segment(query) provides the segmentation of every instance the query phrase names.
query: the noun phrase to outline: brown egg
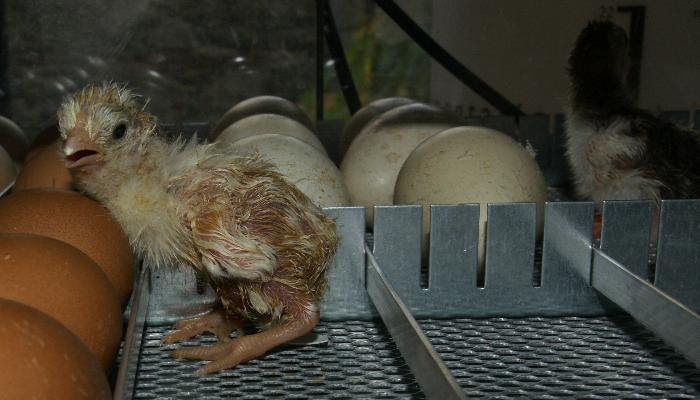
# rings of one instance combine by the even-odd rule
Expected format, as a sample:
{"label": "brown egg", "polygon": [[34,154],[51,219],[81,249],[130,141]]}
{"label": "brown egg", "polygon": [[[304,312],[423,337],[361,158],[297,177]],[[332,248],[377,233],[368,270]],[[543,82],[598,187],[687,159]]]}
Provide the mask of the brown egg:
{"label": "brown egg", "polygon": [[0,299],[0,399],[43,399],[66,400],[86,399],[91,400],[110,399],[111,395],[106,377],[99,364],[84,344],[67,329],[54,319],[31,307],[10,300]]}
{"label": "brown egg", "polygon": [[0,298],[17,301],[37,309],[57,320],[83,341],[100,363],[105,371],[109,370],[115,359],[122,333],[121,307],[115,291],[107,277],[97,264],[83,252],[64,242],[42,236],[27,234],[0,234]]}
{"label": "brown egg", "polygon": [[59,154],[59,142],[57,141],[49,145],[34,149],[27,155],[24,166],[16,180],[12,190],[17,191],[32,188],[47,188],[68,189],[72,189],[72,179],[69,172]]}
{"label": "brown egg", "polygon": [[50,237],[72,245],[88,255],[101,267],[116,290],[123,307],[128,301],[133,283],[133,260],[128,241],[120,226],[106,209],[97,202],[75,192],[53,189],[26,189],[0,199],[0,232],[11,233],[30,233]]}

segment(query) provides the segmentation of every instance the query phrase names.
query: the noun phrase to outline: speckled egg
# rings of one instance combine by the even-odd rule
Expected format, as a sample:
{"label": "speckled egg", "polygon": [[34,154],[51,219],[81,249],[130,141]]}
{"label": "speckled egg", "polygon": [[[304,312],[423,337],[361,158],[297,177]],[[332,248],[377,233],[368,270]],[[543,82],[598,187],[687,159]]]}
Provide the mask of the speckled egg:
{"label": "speckled egg", "polygon": [[108,381],[98,362],[79,338],[53,318],[29,306],[8,299],[0,299],[0,399],[106,400],[111,399]]}
{"label": "speckled egg", "polygon": [[480,127],[456,127],[439,133],[420,144],[410,155],[403,165],[397,179],[394,198],[396,204],[423,204],[423,216],[424,238],[428,237],[430,204],[442,204],[480,203],[479,243],[479,265],[483,265],[484,241],[488,203],[527,202],[538,203],[538,232],[541,232],[543,208],[547,193],[547,188],[543,175],[532,154],[510,137],[497,131]]}
{"label": "speckled egg", "polygon": [[75,192],[55,189],[28,189],[13,193],[0,199],[0,232],[9,233],[30,233],[53,238],[67,243],[79,249],[95,261],[103,270],[116,290],[121,304],[126,305],[130,296],[133,283],[133,258],[127,238],[119,225],[108,210],[95,201]]}
{"label": "speckled egg", "polygon": [[256,154],[274,165],[276,171],[282,173],[288,181],[294,185],[320,207],[343,206],[350,204],[350,200],[341,175],[337,167],[321,152],[307,144],[293,137],[282,135],[267,134],[249,137],[238,141],[232,144],[233,149],[242,154],[250,155]]}
{"label": "speckled egg", "polygon": [[28,234],[0,234],[0,297],[20,302],[45,313],[61,323],[85,343],[106,371],[113,365],[119,346],[122,334],[122,321],[120,304],[115,291],[107,277],[97,264],[83,252],[68,244],[48,237]]}
{"label": "speckled egg", "polygon": [[370,121],[379,115],[385,112],[398,107],[416,102],[416,100],[403,97],[392,97],[376,100],[371,102],[356,112],[347,122],[343,128],[340,140],[341,152],[341,156],[345,154],[355,138]]}
{"label": "speckled egg", "polygon": [[405,160],[418,144],[438,132],[460,124],[459,119],[434,106],[421,103],[413,103],[390,110],[373,119],[353,141],[341,164],[340,169],[349,192],[352,204],[367,207],[367,225],[373,226],[373,205],[393,205],[394,187],[399,171]]}
{"label": "speckled egg", "polygon": [[314,133],[302,124],[294,120],[287,117],[275,114],[257,114],[242,119],[230,125],[225,129],[221,133],[215,142],[223,145],[227,145],[247,137],[265,134],[279,134],[294,137],[310,145],[326,155],[326,151],[319,139]]}

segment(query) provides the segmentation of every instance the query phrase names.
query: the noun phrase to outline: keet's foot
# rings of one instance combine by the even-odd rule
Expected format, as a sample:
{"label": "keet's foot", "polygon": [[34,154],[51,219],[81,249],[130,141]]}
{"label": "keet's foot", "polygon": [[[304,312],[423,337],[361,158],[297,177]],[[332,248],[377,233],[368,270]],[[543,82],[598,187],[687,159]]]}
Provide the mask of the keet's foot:
{"label": "keet's foot", "polygon": [[161,344],[171,344],[179,341],[186,340],[205,332],[210,332],[216,335],[220,343],[229,342],[230,338],[229,336],[232,331],[237,329],[242,332],[240,320],[230,316],[226,315],[222,308],[218,308],[203,316],[192,319],[179,321],[175,323],[174,328],[175,330],[164,337]]}
{"label": "keet's foot", "polygon": [[261,356],[271,349],[304,335],[311,331],[320,319],[317,311],[311,315],[301,318],[259,333],[239,337],[229,342],[224,343],[220,342],[216,345],[177,349],[171,353],[171,357],[204,360],[211,361],[196,371],[194,375],[201,376],[234,367],[239,364]]}

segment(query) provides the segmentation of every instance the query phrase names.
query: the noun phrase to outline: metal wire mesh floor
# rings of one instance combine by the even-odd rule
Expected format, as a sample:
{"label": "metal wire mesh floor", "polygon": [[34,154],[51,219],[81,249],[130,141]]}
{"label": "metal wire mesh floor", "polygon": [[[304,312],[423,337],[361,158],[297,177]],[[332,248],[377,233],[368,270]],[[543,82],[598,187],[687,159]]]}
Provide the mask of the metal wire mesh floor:
{"label": "metal wire mesh floor", "polygon": [[[700,371],[628,316],[587,318],[513,318],[429,320],[419,322],[469,398],[585,398],[589,399],[634,398],[666,398],[691,399],[700,397]],[[192,375],[201,362],[173,360],[167,354],[175,346],[160,346],[160,340],[170,327],[146,327],[135,392],[137,399],[320,398],[326,399],[375,398],[419,399],[424,397],[381,321],[322,322],[315,331],[329,336],[328,346],[290,347],[270,353],[266,357],[213,376],[198,378]],[[214,336],[204,336],[199,341],[184,341],[183,345],[213,344]]]}
{"label": "metal wire mesh floor", "polygon": [[[178,346],[160,346],[162,336],[169,331],[169,327],[146,327],[135,391],[137,399],[226,399],[235,398],[258,399],[282,398],[287,399],[316,398],[331,399],[372,398],[390,399],[422,397],[418,385],[382,323],[378,321],[363,322],[351,321],[347,322],[325,322],[318,325],[315,330],[318,334],[326,334],[330,338],[327,345],[299,347],[290,347],[268,353],[265,357],[212,376],[197,378],[192,374],[203,362],[175,360],[168,356],[168,351]],[[183,342],[179,345],[209,345],[215,342],[214,337],[207,335],[196,341]]]}
{"label": "metal wire mesh floor", "polygon": [[510,318],[435,320],[419,321],[422,328],[469,398],[518,398],[556,399],[567,398],[604,399],[636,399],[659,398],[693,399],[700,398],[700,371],[629,316],[613,316],[590,318]]}

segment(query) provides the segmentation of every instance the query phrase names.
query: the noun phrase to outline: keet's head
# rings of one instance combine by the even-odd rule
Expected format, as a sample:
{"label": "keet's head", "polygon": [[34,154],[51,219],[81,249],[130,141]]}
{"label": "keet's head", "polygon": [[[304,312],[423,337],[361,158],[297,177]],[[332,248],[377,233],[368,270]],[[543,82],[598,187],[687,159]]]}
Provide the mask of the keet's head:
{"label": "keet's head", "polygon": [[99,168],[112,157],[129,152],[138,151],[156,130],[156,119],[144,111],[144,105],[140,103],[138,97],[124,86],[113,83],[104,83],[100,85],[91,85],[69,97],[63,102],[58,111],[59,128],[63,142],[62,150],[67,168],[74,172],[88,173]]}
{"label": "keet's head", "polygon": [[629,64],[628,45],[627,33],[620,27],[609,21],[592,21],[582,30],[577,39],[574,48],[569,58],[569,73],[575,79],[589,80],[603,77],[620,82],[624,82]]}

